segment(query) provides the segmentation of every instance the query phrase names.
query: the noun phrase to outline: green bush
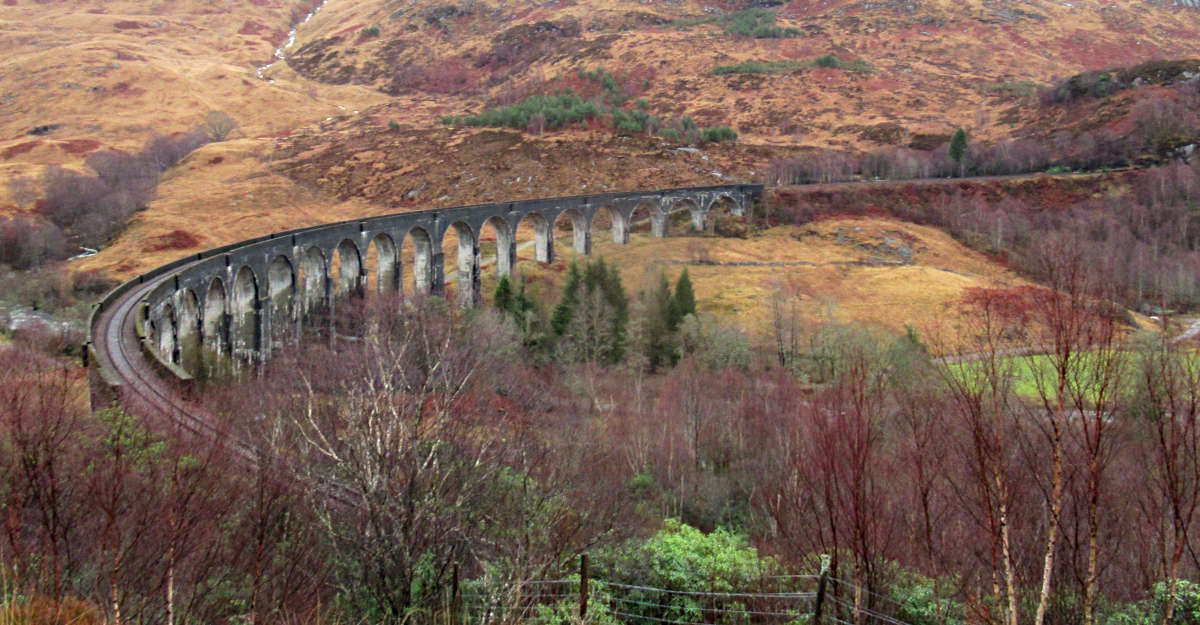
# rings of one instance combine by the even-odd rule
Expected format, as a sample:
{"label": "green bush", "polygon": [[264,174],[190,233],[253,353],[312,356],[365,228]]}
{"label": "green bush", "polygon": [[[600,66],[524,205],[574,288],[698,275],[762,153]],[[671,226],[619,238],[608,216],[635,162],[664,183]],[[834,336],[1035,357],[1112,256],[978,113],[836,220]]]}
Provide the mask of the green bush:
{"label": "green bush", "polygon": [[912,625],[962,625],[968,621],[965,607],[959,602],[949,596],[954,586],[948,583],[943,583],[940,589],[936,587],[937,581],[912,571],[897,568],[889,593],[895,598],[897,606],[895,617]]}
{"label": "green bush", "polygon": [[840,59],[833,55],[826,55],[807,61],[784,60],[780,61],[748,61],[733,65],[719,66],[713,69],[712,73],[717,75],[730,74],[765,74],[784,73],[810,67],[830,68],[863,73],[870,73],[873,69],[869,63],[861,60],[848,61]]}
{"label": "green bush", "polygon": [[804,68],[809,65],[799,61],[784,60],[786,61],[751,61],[725,66],[719,66],[713,69],[712,73],[717,75],[730,74],[766,74],[783,73]]}
{"label": "green bush", "polygon": [[719,142],[736,141],[738,137],[737,132],[728,127],[723,126],[704,129],[702,133],[703,142]]}
{"label": "green bush", "polygon": [[752,8],[727,15],[725,28],[726,32],[733,35],[755,38],[789,38],[801,36],[801,32],[795,28],[789,28],[785,29],[775,25],[776,16],[773,12],[762,8]]}
{"label": "green bush", "polygon": [[[703,610],[694,597],[665,591],[744,592],[759,585],[763,577],[783,574],[783,567],[772,557],[761,557],[745,536],[719,528],[708,534],[674,519],[666,519],[664,528],[645,542],[629,544],[616,552],[600,554],[597,558],[598,578],[652,589],[624,591],[620,611],[635,615],[627,623],[639,625],[652,625],[661,619],[690,622],[715,622],[713,613]],[[725,616],[737,619],[732,613]]]}
{"label": "green bush", "polygon": [[836,69],[865,73],[869,73],[873,70],[869,63],[861,60],[850,61],[841,59],[831,54],[818,57],[811,61],[812,66],[816,67]]}
{"label": "green bush", "polygon": [[380,36],[380,29],[377,27],[367,27],[360,30],[360,35],[364,37],[368,37],[372,38]]}
{"label": "green bush", "polygon": [[[537,119],[537,131],[561,129],[576,122],[586,129],[588,120],[607,117],[613,129],[622,133],[658,135],[669,140],[695,143],[735,141],[738,134],[728,127],[701,128],[688,116],[669,121],[647,112],[649,104],[645,99],[637,100],[635,109],[626,109],[622,105],[629,97],[625,95],[610,99],[610,104],[586,101],[570,91],[553,96],[539,95],[531,96],[524,101],[507,107],[488,110],[476,115],[448,116],[442,119],[442,124],[484,127],[505,127],[520,130],[530,130],[532,120]],[[606,82],[612,74],[599,69],[590,72],[579,70],[580,77]]]}
{"label": "green bush", "polygon": [[682,137],[679,131],[673,128],[663,128],[659,130],[659,136],[673,142],[681,142]]}

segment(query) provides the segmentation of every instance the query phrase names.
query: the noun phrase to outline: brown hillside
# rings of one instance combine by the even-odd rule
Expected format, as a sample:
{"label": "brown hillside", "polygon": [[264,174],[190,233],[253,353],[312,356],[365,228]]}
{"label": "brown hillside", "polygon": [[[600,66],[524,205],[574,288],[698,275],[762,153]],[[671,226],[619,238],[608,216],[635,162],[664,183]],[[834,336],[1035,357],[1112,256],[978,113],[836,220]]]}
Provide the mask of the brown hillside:
{"label": "brown hillside", "polygon": [[[558,0],[509,3],[490,0],[332,0],[299,29],[287,59],[262,70],[293,26],[314,6],[313,0],[200,1],[2,0],[0,27],[0,179],[37,175],[49,163],[80,167],[84,156],[101,148],[136,149],[153,134],[186,131],[212,111],[226,111],[241,124],[229,141],[203,147],[166,174],[155,199],[111,246],[74,267],[107,269],[120,278],[195,250],[279,229],[404,209],[597,191],[761,180],[771,159],[814,148],[868,150],[891,144],[935,148],[958,126],[968,127],[974,140],[1015,136],[1053,137],[1063,129],[1122,128],[1145,88],[1109,97],[1046,107],[1030,95],[1038,86],[1086,70],[1126,66],[1152,58],[1200,58],[1200,12],[1164,2],[925,1],[915,2],[760,2],[794,38],[755,39],[726,32],[731,13],[747,8],[745,0]],[[615,73],[630,96],[644,99],[647,112],[666,117],[690,116],[702,126],[731,126],[741,134],[737,143],[691,147],[656,137],[615,133],[606,121],[538,135],[517,130],[446,127],[442,119],[569,88],[591,97],[598,87],[579,74],[599,67]],[[751,61],[793,63],[780,73],[715,75],[715,67]],[[839,69],[796,65],[829,54],[860,65]],[[6,184],[0,185],[0,214],[17,208]]]}

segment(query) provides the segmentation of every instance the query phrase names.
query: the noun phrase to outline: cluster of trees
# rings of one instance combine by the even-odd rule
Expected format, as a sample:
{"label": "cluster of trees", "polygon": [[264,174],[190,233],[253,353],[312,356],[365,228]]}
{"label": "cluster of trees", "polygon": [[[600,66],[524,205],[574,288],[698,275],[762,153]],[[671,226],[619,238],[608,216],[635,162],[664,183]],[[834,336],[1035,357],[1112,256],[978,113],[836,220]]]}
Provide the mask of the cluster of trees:
{"label": "cluster of trees", "polygon": [[[497,290],[498,307],[463,312],[437,299],[364,315],[360,340],[320,341],[275,355],[252,380],[207,388],[211,436],[194,437],[110,409],[92,415],[75,403],[83,390],[77,373],[9,346],[0,360],[0,487],[7,514],[0,554],[24,594],[56,598],[81,597],[112,622],[320,619],[427,622],[439,617],[456,574],[496,601],[521,582],[569,573],[579,552],[595,552],[605,578],[643,586],[689,583],[671,567],[708,565],[707,553],[750,562],[750,542],[774,558],[752,563],[756,571],[808,572],[818,554],[828,554],[835,579],[853,580],[861,592],[833,583],[830,609],[839,619],[863,623],[868,610],[892,613],[914,623],[1185,623],[1196,606],[1194,541],[1200,497],[1200,368],[1193,352],[1155,335],[1128,341],[1103,267],[1093,265],[1078,238],[1051,236],[1038,249],[1048,288],[973,291],[964,299],[969,357],[936,360],[916,332],[897,338],[858,328],[824,325],[796,328],[789,367],[763,356],[714,355],[723,333],[695,316],[690,284],[682,275],[674,288],[663,278],[628,302],[613,267],[599,262],[576,268],[546,326],[561,359],[534,358],[547,345],[526,340],[533,307],[522,289]],[[640,339],[672,329],[679,349],[659,352],[658,375],[625,363],[655,356]],[[1044,346],[1043,356],[1009,357],[1018,343]],[[1022,375],[1036,377],[1032,393],[1014,383]],[[672,611],[674,596],[652,599]],[[638,539],[666,523],[667,533]]]}
{"label": "cluster of trees", "polygon": [[217,622],[237,613],[256,623],[305,617],[317,608],[309,596],[323,591],[323,575],[313,558],[315,523],[286,474],[263,457],[254,465],[217,439],[204,441],[161,422],[149,423],[113,407],[93,414],[86,410],[86,381],[75,367],[39,355],[20,342],[0,347],[0,496],[5,518],[0,554],[5,580],[5,615],[38,609],[26,622],[143,623]]}
{"label": "cluster of trees", "polygon": [[[822,150],[814,153],[772,161],[767,179],[777,184],[798,184],[843,182],[867,179],[889,179],[894,180],[985,175],[1003,175],[1043,171],[1051,165],[1051,151],[1039,143],[1029,140],[1006,140],[993,143],[970,143],[964,133],[952,154],[951,148],[957,133],[939,148],[931,150],[919,150],[901,146],[881,149],[860,156],[832,150]],[[1067,149],[1072,146],[1068,137]]]}
{"label": "cluster of trees", "polygon": [[236,128],[236,122],[225,113],[214,112],[208,116],[203,124],[187,132],[170,135],[155,135],[138,153],[132,154],[114,150],[99,151],[86,156],[85,163],[93,174],[83,173],[55,165],[47,167],[38,183],[23,177],[8,181],[10,193],[25,211],[11,217],[0,217],[0,263],[24,270],[50,260],[65,258],[80,246],[96,248],[104,244],[123,228],[131,216],[154,199],[160,175],[203,144],[224,139]]}
{"label": "cluster of trees", "polygon": [[722,17],[725,30],[728,34],[736,36],[761,39],[768,38],[791,38],[800,37],[803,33],[795,27],[781,27],[776,24],[776,14],[768,9],[759,7],[754,7],[731,13]]}
{"label": "cluster of trees", "polygon": [[[507,275],[501,278],[494,292],[493,305],[515,322],[522,333],[524,344],[545,358],[563,363],[591,363],[615,365],[627,362],[652,373],[675,365],[684,354],[700,354],[708,352],[716,331],[707,331],[711,320],[698,318],[693,287],[686,268],[681,272],[673,289],[665,273],[660,272],[656,280],[632,299],[627,295],[616,267],[601,258],[584,263],[571,262],[560,296],[545,318],[537,301],[526,294],[523,281],[515,292]],[[723,353],[731,351],[730,342],[743,346],[745,350],[732,349],[738,358],[749,351],[747,339],[741,333],[729,329],[720,333]],[[713,356],[718,361],[726,356]]]}
{"label": "cluster of trees", "polygon": [[[1048,271],[1035,259],[1048,240],[1064,236],[1081,241],[1080,252],[1095,266],[1104,268],[1114,288],[1113,296],[1127,307],[1149,312],[1155,309],[1191,309],[1200,304],[1200,242],[1196,211],[1200,181],[1200,163],[1177,162],[1147,169],[1132,175],[1128,191],[1101,199],[1088,199],[1064,208],[1048,207],[1039,202],[1009,196],[995,197],[955,192],[925,201],[892,203],[884,208],[902,219],[938,226],[972,247],[1000,257],[1036,280],[1045,281]],[[777,219],[804,223],[831,211],[841,215],[864,211],[879,212],[875,203],[839,202],[836,197],[830,200],[831,207],[817,206],[801,201],[777,211]]]}
{"label": "cluster of trees", "polygon": [[1149,85],[1166,85],[1177,84],[1179,88],[1194,90],[1199,83],[1194,74],[1200,63],[1194,60],[1154,60],[1129,68],[1089,71],[1066,78],[1041,91],[1039,95],[1043,105],[1060,104],[1085,99],[1101,99],[1122,91]]}
{"label": "cluster of trees", "polygon": [[694,144],[735,141],[738,134],[729,127],[700,128],[690,117],[664,118],[648,112],[649,102],[639,97],[632,108],[627,105],[638,88],[629,86],[625,78],[617,76],[601,68],[591,71],[579,70],[578,77],[584,82],[579,94],[569,87],[554,95],[534,94],[507,106],[490,109],[476,115],[447,116],[442,120],[443,124],[488,127],[506,127],[538,134],[550,130],[560,129],[576,124],[600,124],[617,132],[636,133],[662,137],[672,141]]}
{"label": "cluster of trees", "polygon": [[[1200,100],[1195,86],[1188,82],[1187,87],[1165,93],[1155,92],[1144,94],[1131,105],[1128,112],[1129,130],[1121,132],[1109,127],[1075,131],[1063,130],[1043,140],[1010,139],[987,143],[970,141],[961,128],[936,149],[923,150],[900,146],[884,148],[865,154],[855,154],[831,150],[822,150],[772,161],[766,179],[773,184],[807,184],[879,179],[903,180],[936,177],[1007,175],[1045,171],[1096,170],[1134,165],[1161,164],[1180,154],[1186,146],[1200,142],[1200,119],[1195,112]],[[774,71],[786,71],[787,65],[753,63],[717,68],[718,73]]]}

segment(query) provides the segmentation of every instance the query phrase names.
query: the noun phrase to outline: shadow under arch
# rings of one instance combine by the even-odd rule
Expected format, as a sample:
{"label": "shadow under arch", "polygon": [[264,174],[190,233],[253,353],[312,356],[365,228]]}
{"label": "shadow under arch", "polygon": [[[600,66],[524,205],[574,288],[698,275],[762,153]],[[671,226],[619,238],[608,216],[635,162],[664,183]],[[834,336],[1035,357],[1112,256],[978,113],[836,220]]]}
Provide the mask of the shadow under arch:
{"label": "shadow under arch", "polygon": [[575,209],[567,209],[558,214],[555,220],[553,231],[560,231],[563,224],[569,223],[572,233],[572,251],[578,255],[585,255],[590,254],[591,242],[589,227],[589,221],[582,213]]}
{"label": "shadow under arch", "polygon": [[490,241],[485,234],[489,229],[494,232],[495,240],[494,264],[498,276],[512,275],[516,265],[516,241],[515,230],[505,218],[498,216],[491,216],[484,223],[479,234],[479,239],[481,250],[485,242]]}
{"label": "shadow under arch", "polygon": [[258,301],[258,282],[252,269],[247,265],[243,265],[236,274],[230,296],[230,336],[233,355],[245,361],[255,360],[260,344],[260,337]]}
{"label": "shadow under arch", "polygon": [[449,241],[447,236],[452,234],[457,240],[457,249],[454,276],[445,271],[446,285],[453,279],[457,284],[456,299],[460,307],[471,307],[479,303],[480,293],[480,258],[478,238],[471,226],[463,221],[456,221],[443,233],[442,250]]}
{"label": "shadow under arch", "polygon": [[199,301],[194,291],[185,288],[179,295],[176,317],[177,348],[179,352],[178,364],[191,375],[198,376],[202,374],[201,352],[202,348],[201,338],[202,334]]}
{"label": "shadow under arch", "polygon": [[359,297],[363,296],[362,282],[363,264],[361,251],[351,239],[342,239],[338,244],[332,256],[333,265],[330,272],[334,283],[334,297],[339,298]]}
{"label": "shadow under arch", "polygon": [[429,295],[433,289],[433,248],[432,239],[426,229],[420,226],[412,226],[404,236],[401,246],[402,257],[408,247],[412,247],[412,281],[411,292],[416,295]]}
{"label": "shadow under arch", "polygon": [[227,294],[224,282],[218,277],[213,277],[210,282],[205,297],[201,326],[202,358],[202,373],[208,378],[218,377],[226,371],[226,357],[231,351],[229,336],[229,320],[227,314]]}
{"label": "shadow under arch", "polygon": [[615,206],[603,205],[596,210],[590,225],[591,230],[599,232],[609,229],[613,243],[623,244],[628,242],[629,223],[627,219]]}
{"label": "shadow under arch", "polygon": [[698,202],[690,198],[678,198],[670,201],[668,210],[667,221],[674,221],[682,226],[690,225],[690,230],[698,232],[705,231],[705,215],[704,211]]}
{"label": "shadow under arch", "polygon": [[364,271],[367,281],[365,287],[368,297],[379,295],[402,295],[402,284],[401,267],[396,243],[388,233],[379,233],[369,241],[365,262]]}
{"label": "shadow under arch", "polygon": [[267,273],[268,313],[270,321],[270,349],[296,339],[296,326],[295,322],[296,308],[296,284],[295,271],[291,261],[283,254],[274,258],[268,266]]}
{"label": "shadow under arch", "polygon": [[302,254],[299,261],[300,267],[298,282],[300,293],[300,300],[298,318],[302,327],[310,325],[319,325],[318,319],[323,316],[327,308],[330,295],[327,277],[328,273],[325,256],[322,250],[315,245],[306,249]]}
{"label": "shadow under arch", "polygon": [[636,204],[630,213],[628,220],[627,232],[630,234],[641,233],[649,234],[656,237],[665,237],[667,233],[667,222],[659,202],[651,200],[642,200]]}
{"label": "shadow under arch", "polygon": [[165,360],[172,363],[178,363],[176,347],[176,331],[174,318],[175,314],[174,307],[168,304],[163,307],[158,317],[151,323],[151,336],[159,355]]}
{"label": "shadow under arch", "polygon": [[704,216],[704,227],[707,232],[725,236],[736,236],[735,228],[745,232],[745,226],[741,219],[742,215],[741,207],[735,198],[728,194],[723,193],[716,196],[710,204]]}
{"label": "shadow under arch", "polygon": [[529,212],[522,216],[514,231],[517,235],[513,238],[518,239],[523,231],[527,232],[527,228],[532,228],[535,248],[535,260],[540,263],[554,263],[553,240],[550,223],[543,215],[537,212]]}

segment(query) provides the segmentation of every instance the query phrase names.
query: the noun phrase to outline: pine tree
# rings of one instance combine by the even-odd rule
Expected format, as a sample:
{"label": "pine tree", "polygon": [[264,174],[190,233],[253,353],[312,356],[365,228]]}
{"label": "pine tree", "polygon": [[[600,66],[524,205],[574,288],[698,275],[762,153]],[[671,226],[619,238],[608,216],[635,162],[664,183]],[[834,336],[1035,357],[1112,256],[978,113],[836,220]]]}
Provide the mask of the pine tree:
{"label": "pine tree", "polygon": [[688,315],[696,313],[696,303],[693,289],[687,269],[685,268],[677,281],[674,292],[671,297],[670,306],[670,321],[669,326],[672,332],[677,330],[681,321]]}
{"label": "pine tree", "polygon": [[551,315],[551,327],[556,335],[563,336],[578,304],[579,294],[582,278],[577,262],[573,261],[569,267],[567,279],[564,285],[562,294]]}
{"label": "pine tree", "polygon": [[625,292],[620,275],[615,265],[609,265],[604,277],[602,286],[605,299],[611,310],[611,335],[612,339],[608,355],[610,362],[616,363],[624,359],[626,337],[629,314],[628,298]]}
{"label": "pine tree", "polygon": [[494,292],[493,301],[494,307],[502,311],[509,312],[514,312],[514,303],[510,278],[506,275],[502,275]]}
{"label": "pine tree", "polygon": [[671,327],[672,307],[672,297],[670,285],[665,275],[661,271],[658,281],[651,291],[642,293],[644,317],[642,321],[644,343],[642,347],[651,371],[655,371],[661,366],[674,363],[676,358],[673,331]]}
{"label": "pine tree", "polygon": [[965,167],[964,159],[967,151],[967,136],[965,130],[960,126],[952,136],[948,151],[950,157],[959,167],[959,175],[963,175]]}

